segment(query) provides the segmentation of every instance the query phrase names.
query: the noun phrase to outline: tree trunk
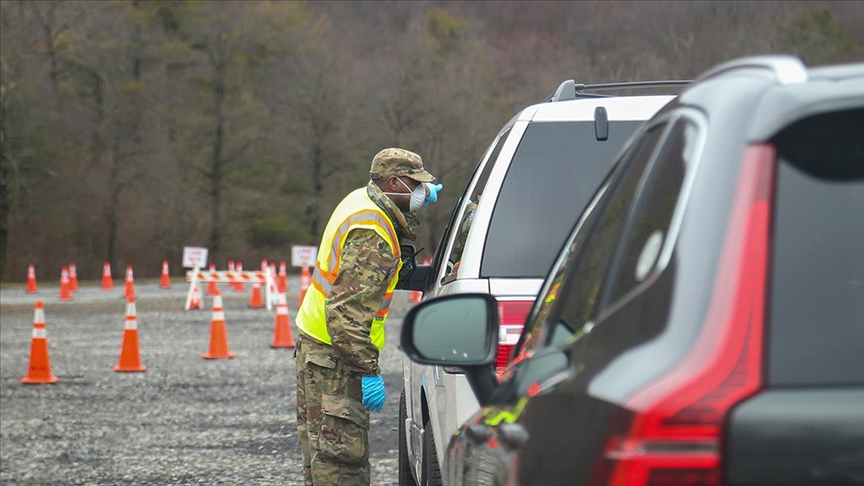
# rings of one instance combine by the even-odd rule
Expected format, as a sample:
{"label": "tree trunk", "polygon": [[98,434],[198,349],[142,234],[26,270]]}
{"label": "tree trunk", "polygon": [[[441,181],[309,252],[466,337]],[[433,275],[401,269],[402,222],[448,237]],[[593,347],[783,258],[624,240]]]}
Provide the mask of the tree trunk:
{"label": "tree trunk", "polygon": [[104,109],[103,104],[104,100],[103,93],[103,83],[101,77],[94,72],[91,76],[92,86],[92,94],[95,105],[94,107],[93,124],[91,131],[91,168],[96,168],[102,155],[103,147],[102,136],[101,132],[104,118]]}
{"label": "tree trunk", "polygon": [[59,89],[59,74],[56,49],[55,48],[55,37],[57,33],[54,29],[54,9],[58,6],[53,2],[48,2],[48,10],[43,14],[38,4],[34,1],[31,5],[40,23],[42,30],[43,40],[49,60],[49,76],[53,93],[58,104],[60,102]]}
{"label": "tree trunk", "polygon": [[319,234],[319,229],[321,225],[320,202],[322,198],[324,185],[323,176],[323,165],[322,142],[319,138],[314,141],[312,152],[312,169],[313,187],[312,204],[308,207],[308,211],[310,218],[310,234],[316,238]]}
{"label": "tree trunk", "polygon": [[7,281],[10,276],[10,271],[8,266],[9,260],[9,225],[11,209],[9,189],[11,170],[9,166],[12,162],[6,153],[7,127],[8,120],[6,110],[5,99],[0,99],[0,280]]}
{"label": "tree trunk", "polygon": [[213,93],[215,106],[214,123],[214,132],[211,175],[211,187],[212,207],[210,245],[211,260],[215,261],[220,250],[221,238],[221,222],[220,218],[221,196],[222,162],[224,120],[222,112],[225,94],[225,67],[217,63],[215,84]]}
{"label": "tree trunk", "polygon": [[119,149],[119,137],[115,135],[112,145],[109,161],[110,166],[109,173],[109,204],[107,210],[107,216],[108,232],[106,261],[110,263],[112,271],[115,275],[118,270],[116,259],[117,237],[119,222],[119,200],[122,189],[122,184],[119,180],[119,170],[117,158],[117,154]]}

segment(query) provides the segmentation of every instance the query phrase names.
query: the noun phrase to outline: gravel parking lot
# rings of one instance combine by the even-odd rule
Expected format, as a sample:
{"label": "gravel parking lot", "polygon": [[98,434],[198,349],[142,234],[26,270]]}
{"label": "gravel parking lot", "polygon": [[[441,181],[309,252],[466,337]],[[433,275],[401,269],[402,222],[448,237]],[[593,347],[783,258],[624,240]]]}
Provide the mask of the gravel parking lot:
{"label": "gravel parking lot", "polygon": [[[211,313],[209,295],[204,310],[182,310],[187,285],[176,277],[171,290],[159,289],[157,281],[136,282],[137,305],[141,358],[147,369],[144,373],[119,373],[112,370],[119,357],[125,310],[122,281],[115,281],[115,290],[102,292],[98,282],[83,282],[71,302],[60,302],[58,287],[41,286],[37,295],[27,295],[22,287],[0,289],[0,483],[5,485],[146,484],[302,484],[302,460],[296,436],[295,405],[295,372],[292,349],[271,349],[275,313],[262,309],[249,309],[249,293],[239,294],[222,284],[230,350],[238,355],[236,359],[205,360],[200,357],[208,350]],[[407,292],[397,292],[387,331],[388,344],[381,358],[389,397],[382,413],[373,415],[370,435],[373,484],[390,485],[396,482],[398,396],[401,385],[401,355],[397,348],[401,318],[410,305]],[[39,297],[44,300],[52,373],[60,379],[54,385],[23,385],[19,381],[28,371],[34,304]],[[292,327],[297,308],[299,278],[289,281],[288,298]]]}

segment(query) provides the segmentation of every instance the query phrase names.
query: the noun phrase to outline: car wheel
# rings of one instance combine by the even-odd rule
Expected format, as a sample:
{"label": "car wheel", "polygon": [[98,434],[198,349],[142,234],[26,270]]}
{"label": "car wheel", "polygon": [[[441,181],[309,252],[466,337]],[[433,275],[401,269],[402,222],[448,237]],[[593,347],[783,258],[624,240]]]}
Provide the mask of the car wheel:
{"label": "car wheel", "polygon": [[425,486],[442,486],[443,482],[438,461],[434,438],[428,422],[424,428],[424,438],[423,461],[422,484]]}
{"label": "car wheel", "polygon": [[408,454],[405,423],[407,419],[407,408],[404,388],[400,394],[399,411],[399,424],[398,429],[399,433],[398,446],[398,482],[399,486],[417,486],[411,470],[411,466],[408,458]]}

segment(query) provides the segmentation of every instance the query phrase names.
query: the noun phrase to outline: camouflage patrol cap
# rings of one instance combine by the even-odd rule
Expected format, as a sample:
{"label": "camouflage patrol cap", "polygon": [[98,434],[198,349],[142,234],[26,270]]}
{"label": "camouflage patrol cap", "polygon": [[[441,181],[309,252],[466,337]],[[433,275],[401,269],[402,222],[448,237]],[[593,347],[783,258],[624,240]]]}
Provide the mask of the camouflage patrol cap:
{"label": "camouflage patrol cap", "polygon": [[433,182],[436,178],[424,169],[422,159],[418,154],[399,148],[387,148],[377,153],[373,159],[370,170],[370,179],[375,180],[385,178],[392,176],[406,176],[419,182]]}

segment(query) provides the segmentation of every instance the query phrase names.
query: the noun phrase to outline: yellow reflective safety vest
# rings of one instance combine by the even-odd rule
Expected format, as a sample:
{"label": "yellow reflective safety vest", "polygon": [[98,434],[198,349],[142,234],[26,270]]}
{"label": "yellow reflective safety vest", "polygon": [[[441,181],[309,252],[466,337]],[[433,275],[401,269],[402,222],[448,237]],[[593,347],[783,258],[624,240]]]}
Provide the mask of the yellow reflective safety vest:
{"label": "yellow reflective safety vest", "polygon": [[312,276],[312,282],[306,293],[297,315],[296,322],[298,329],[305,334],[323,343],[331,345],[331,339],[327,329],[325,311],[326,300],[339,273],[342,250],[350,231],[356,229],[372,229],[387,242],[396,260],[391,271],[391,277],[379,308],[372,322],[370,336],[372,342],[379,350],[383,348],[385,338],[384,327],[402,264],[399,243],[393,224],[386,212],[382,209],[368,196],[366,186],[352,192],[337,206],[326,226],[318,251],[315,269]]}

